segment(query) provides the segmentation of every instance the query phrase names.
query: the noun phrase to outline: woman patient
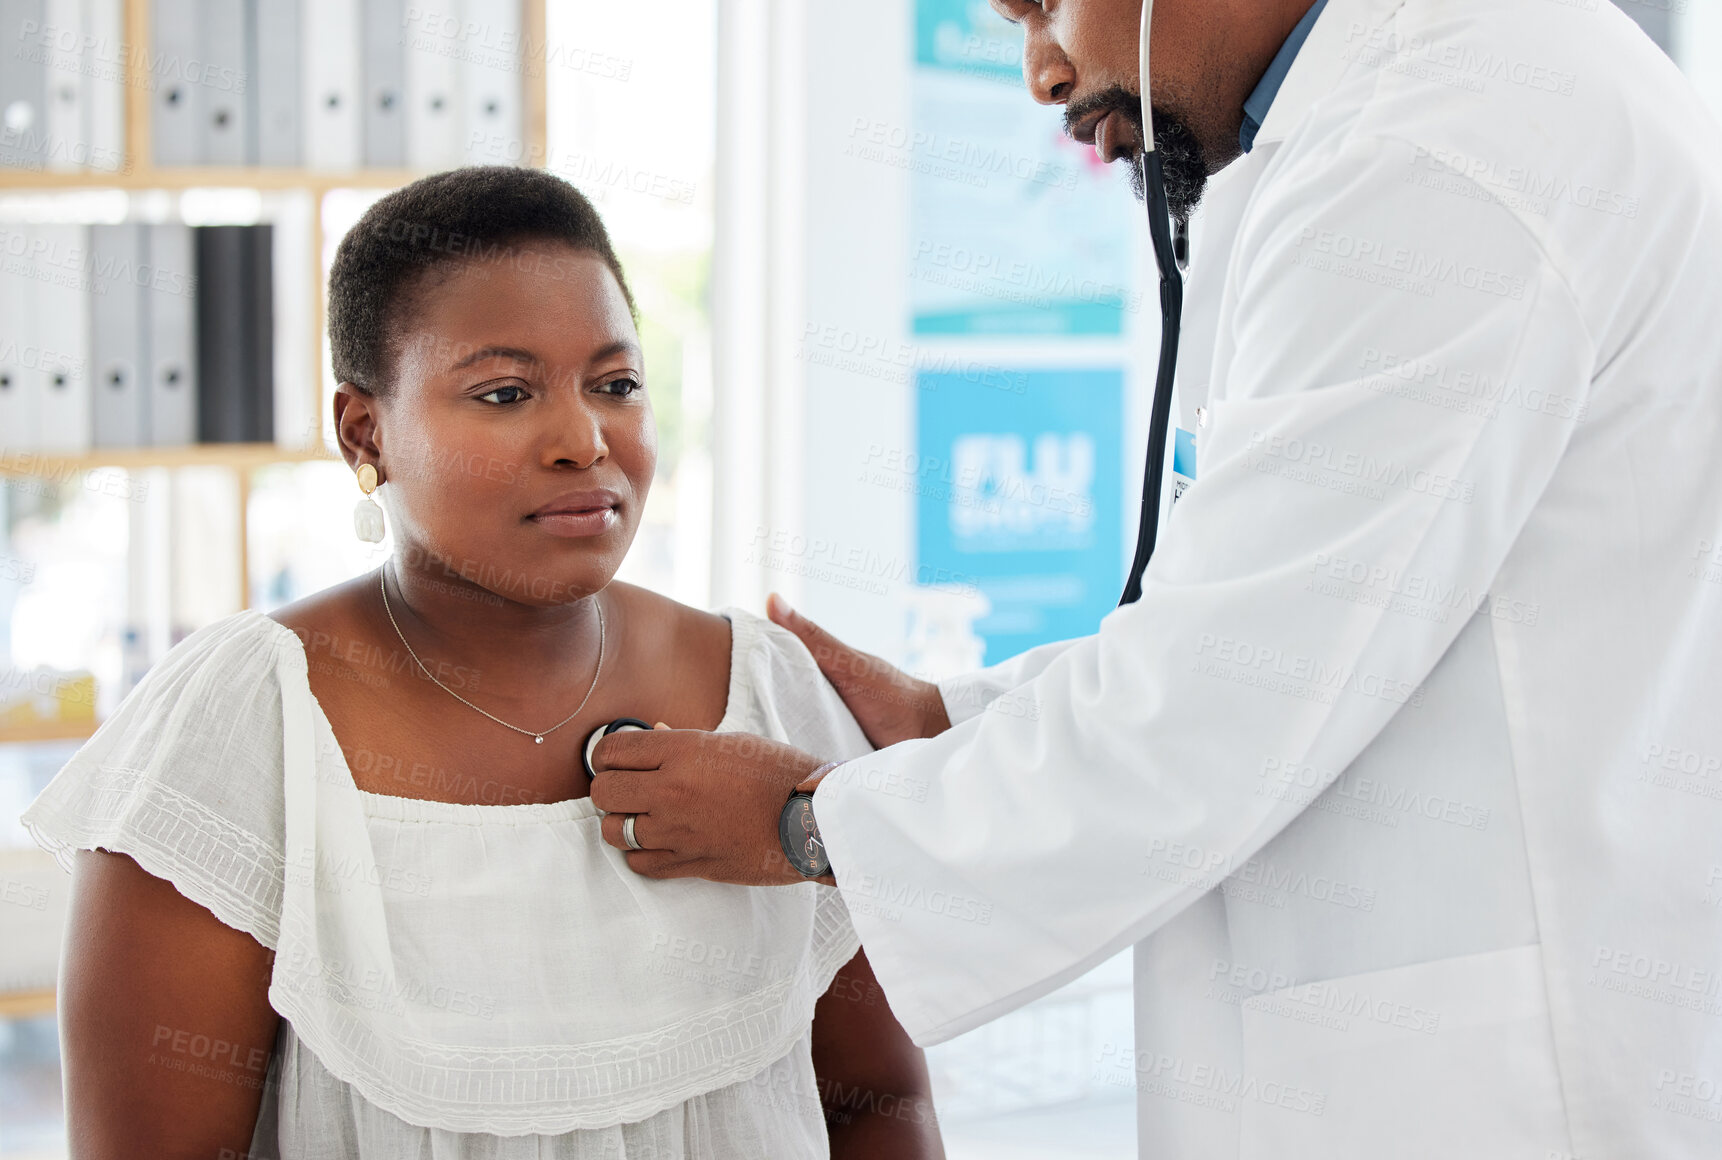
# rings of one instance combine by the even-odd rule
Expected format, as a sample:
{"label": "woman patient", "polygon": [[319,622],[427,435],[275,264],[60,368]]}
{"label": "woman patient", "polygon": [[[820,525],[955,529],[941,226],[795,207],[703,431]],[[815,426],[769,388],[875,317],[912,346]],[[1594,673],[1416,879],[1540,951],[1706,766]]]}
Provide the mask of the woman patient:
{"label": "woman patient", "polygon": [[[478,167],[427,177],[379,201],[341,243],[330,278],[329,313],[340,449],[364,488],[376,479],[394,547],[382,568],[268,615],[242,611],[190,635],[158,664],[27,810],[25,825],[73,871],[72,910],[59,992],[68,1124],[73,1157],[769,1158],[942,1156],[922,1057],[891,1017],[835,890],[815,883],[761,890],[638,877],[603,839],[580,754],[588,735],[616,718],[772,736],[813,752],[855,757],[869,746],[801,643],[741,609],[713,615],[613,579],[638,527],[655,466],[655,431],[632,299],[600,218],[575,188],[539,170]],[[382,516],[364,499],[354,521],[364,536]]]}

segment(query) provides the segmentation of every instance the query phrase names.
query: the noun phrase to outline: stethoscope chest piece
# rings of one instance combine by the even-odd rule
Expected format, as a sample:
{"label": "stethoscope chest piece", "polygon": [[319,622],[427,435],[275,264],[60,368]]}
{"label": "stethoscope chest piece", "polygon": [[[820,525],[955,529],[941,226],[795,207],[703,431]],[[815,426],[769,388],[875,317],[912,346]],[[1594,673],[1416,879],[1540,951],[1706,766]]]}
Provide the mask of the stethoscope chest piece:
{"label": "stethoscope chest piece", "polygon": [[592,764],[592,757],[596,744],[604,737],[614,733],[633,730],[651,731],[652,726],[645,722],[634,718],[619,718],[592,731],[582,748],[582,763],[584,771],[589,780],[595,779],[595,771]]}

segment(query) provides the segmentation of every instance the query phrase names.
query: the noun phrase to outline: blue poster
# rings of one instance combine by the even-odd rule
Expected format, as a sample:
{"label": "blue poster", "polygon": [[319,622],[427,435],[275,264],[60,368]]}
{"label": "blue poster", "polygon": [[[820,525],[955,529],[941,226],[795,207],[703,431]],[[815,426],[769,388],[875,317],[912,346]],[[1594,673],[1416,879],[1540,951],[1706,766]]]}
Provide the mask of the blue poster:
{"label": "blue poster", "polygon": [[1022,33],[992,11],[986,0],[917,0],[912,124],[907,132],[883,122],[858,126],[851,149],[909,170],[911,207],[910,294],[913,334],[928,336],[1088,336],[1123,334],[1126,314],[1142,309],[1132,259],[1134,206],[1121,169],[1102,166],[1092,149],[1065,136],[1061,110],[1037,105],[1022,84]]}
{"label": "blue poster", "polygon": [[1118,368],[1027,372],[1004,377],[1005,386],[960,373],[922,372],[917,377],[917,445],[913,463],[919,575],[947,575],[977,588],[990,600],[991,612],[973,627],[986,644],[985,663],[991,665],[1041,643],[1090,634],[1116,604],[1123,580],[1121,431],[1123,427],[1124,375]]}
{"label": "blue poster", "polygon": [[916,65],[949,71],[966,72],[978,77],[1022,89],[1023,37],[1021,31],[997,14],[986,0],[916,0]]}

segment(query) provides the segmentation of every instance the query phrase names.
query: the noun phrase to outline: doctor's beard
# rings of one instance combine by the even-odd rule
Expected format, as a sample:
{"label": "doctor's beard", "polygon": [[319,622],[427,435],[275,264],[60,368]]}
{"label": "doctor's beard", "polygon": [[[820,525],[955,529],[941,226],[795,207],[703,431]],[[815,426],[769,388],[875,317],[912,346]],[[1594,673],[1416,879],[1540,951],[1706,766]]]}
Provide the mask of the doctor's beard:
{"label": "doctor's beard", "polygon": [[[1170,212],[1175,220],[1186,223],[1204,194],[1210,171],[1202,149],[1194,133],[1182,118],[1164,108],[1154,108],[1156,148],[1160,155]],[[1067,130],[1097,110],[1120,112],[1135,128],[1138,141],[1145,139],[1139,97],[1118,85],[1067,105],[1065,112]],[[1147,182],[1143,153],[1126,160],[1131,188],[1138,201],[1147,200]]]}

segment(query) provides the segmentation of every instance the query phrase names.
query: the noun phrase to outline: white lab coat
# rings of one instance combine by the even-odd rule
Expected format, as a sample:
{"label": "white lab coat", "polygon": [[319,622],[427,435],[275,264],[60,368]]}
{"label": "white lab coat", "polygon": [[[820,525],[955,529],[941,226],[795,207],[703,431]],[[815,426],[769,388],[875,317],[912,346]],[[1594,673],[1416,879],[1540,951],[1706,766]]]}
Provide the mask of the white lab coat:
{"label": "white lab coat", "polygon": [[1722,418],[1722,134],[1678,72],[1612,5],[1541,0],[1330,0],[1280,92],[1253,151],[1216,180],[1196,235],[1180,395],[1184,426],[1204,407],[1197,481],[1169,517],[1140,602],[1108,615],[1096,636],[1046,647],[942,688],[955,727],[838,768],[817,791],[814,808],[856,927],[894,1011],[919,1044],[948,1039],[1041,995],[1135,943],[1137,1042],[1109,1045],[1093,1062],[1098,1075],[1136,1086],[1144,1158],[1539,1160],[1722,1156]]}

